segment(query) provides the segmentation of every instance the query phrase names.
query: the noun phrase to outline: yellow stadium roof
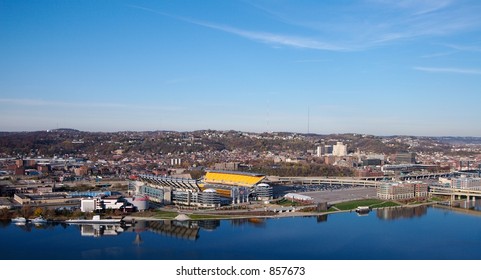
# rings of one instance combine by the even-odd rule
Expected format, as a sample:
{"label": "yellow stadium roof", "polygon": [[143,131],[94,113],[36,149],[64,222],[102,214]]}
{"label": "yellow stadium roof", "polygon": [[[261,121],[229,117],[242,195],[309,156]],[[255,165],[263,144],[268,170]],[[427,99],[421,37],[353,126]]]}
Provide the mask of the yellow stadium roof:
{"label": "yellow stadium roof", "polygon": [[234,172],[212,171],[208,171],[204,178],[204,182],[208,184],[217,184],[233,186],[253,187],[264,179],[265,175],[249,173]]}

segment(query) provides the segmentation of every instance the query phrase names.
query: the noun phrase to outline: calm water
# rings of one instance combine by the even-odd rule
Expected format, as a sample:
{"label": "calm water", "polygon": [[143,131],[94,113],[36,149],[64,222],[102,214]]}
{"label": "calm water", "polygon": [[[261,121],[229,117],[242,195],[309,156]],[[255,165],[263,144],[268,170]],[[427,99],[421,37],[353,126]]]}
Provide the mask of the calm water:
{"label": "calm water", "polygon": [[481,259],[481,216],[465,214],[453,211],[435,208],[421,207],[413,209],[373,211],[366,216],[359,216],[355,213],[334,214],[321,217],[268,219],[258,220],[209,221],[184,223],[176,222],[138,222],[135,227],[113,228],[100,228],[92,226],[86,226],[51,224],[44,226],[19,226],[9,223],[0,225],[0,238],[1,242],[0,259],[20,260],[25,259],[73,259],[77,260],[86,259],[173,259],[231,259],[235,260],[262,259],[312,259],[316,260],[333,259],[416,259]]}

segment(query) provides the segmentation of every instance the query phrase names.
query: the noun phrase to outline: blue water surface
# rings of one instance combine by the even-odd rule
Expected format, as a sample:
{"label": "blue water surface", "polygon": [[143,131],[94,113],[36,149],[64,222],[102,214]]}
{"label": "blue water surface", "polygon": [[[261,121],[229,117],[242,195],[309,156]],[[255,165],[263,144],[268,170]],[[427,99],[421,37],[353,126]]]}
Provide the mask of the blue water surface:
{"label": "blue water surface", "polygon": [[436,260],[445,259],[452,260],[481,259],[481,216],[435,208],[421,207],[416,209],[392,210],[387,209],[372,212],[365,216],[360,216],[355,213],[343,213],[320,217],[296,217],[269,219],[231,220],[200,222],[138,222],[135,226],[125,227],[113,235],[103,232],[93,234],[94,230],[82,230],[79,225],[51,224],[40,226],[19,226],[12,223],[4,223],[0,228],[0,238],[1,242],[0,259],[7,260],[114,260],[118,259],[135,260],[219,260],[362,260],[420,260],[429,259]]}

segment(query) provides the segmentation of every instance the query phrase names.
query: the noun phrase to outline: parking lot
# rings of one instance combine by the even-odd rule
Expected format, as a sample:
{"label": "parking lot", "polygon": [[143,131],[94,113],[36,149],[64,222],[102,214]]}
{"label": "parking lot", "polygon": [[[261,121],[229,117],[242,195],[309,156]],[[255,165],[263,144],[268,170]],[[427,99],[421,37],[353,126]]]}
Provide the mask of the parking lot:
{"label": "parking lot", "polygon": [[274,193],[276,197],[280,197],[287,193],[300,193],[300,194],[312,197],[316,203],[319,202],[329,202],[329,203],[361,199],[372,198],[376,198],[376,188],[372,187],[354,187],[332,186],[319,186],[274,186]]}

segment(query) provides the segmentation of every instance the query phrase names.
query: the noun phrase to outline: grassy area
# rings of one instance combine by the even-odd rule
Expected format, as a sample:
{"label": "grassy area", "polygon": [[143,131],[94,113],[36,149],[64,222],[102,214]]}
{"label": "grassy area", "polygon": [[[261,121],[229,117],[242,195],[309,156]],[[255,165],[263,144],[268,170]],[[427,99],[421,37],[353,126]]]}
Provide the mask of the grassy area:
{"label": "grassy area", "polygon": [[153,214],[155,215],[152,215],[153,218],[164,219],[173,219],[179,214],[175,212],[159,211],[155,211],[157,212]]}
{"label": "grassy area", "polygon": [[400,206],[400,204],[395,202],[389,201],[384,201],[383,203],[376,205],[372,206],[372,208],[378,208],[387,207],[391,207]]}
{"label": "grassy area", "polygon": [[367,199],[363,200],[358,200],[354,201],[344,202],[337,204],[333,205],[340,210],[353,210],[355,209],[359,206],[368,206],[372,208],[389,207],[395,206],[399,206],[399,204],[394,202],[375,199]]}
{"label": "grassy area", "polygon": [[283,206],[298,206],[305,205],[299,202],[293,201],[286,199],[282,199],[278,201],[275,204]]}
{"label": "grassy area", "polygon": [[445,201],[449,200],[449,197],[442,197],[434,196],[430,198],[429,197],[429,201],[436,202]]}
{"label": "grassy area", "polygon": [[[144,217],[149,217],[159,219],[174,219],[180,214],[176,212],[164,211],[160,210],[154,212],[149,215],[141,215]],[[234,216],[228,215],[224,215],[194,214],[187,214],[188,217],[193,220],[215,219],[230,218],[236,217]]]}
{"label": "grassy area", "polygon": [[190,214],[186,216],[188,216],[193,220],[199,220],[214,219],[231,218],[235,218],[235,216],[217,215],[210,215],[194,214]]}

